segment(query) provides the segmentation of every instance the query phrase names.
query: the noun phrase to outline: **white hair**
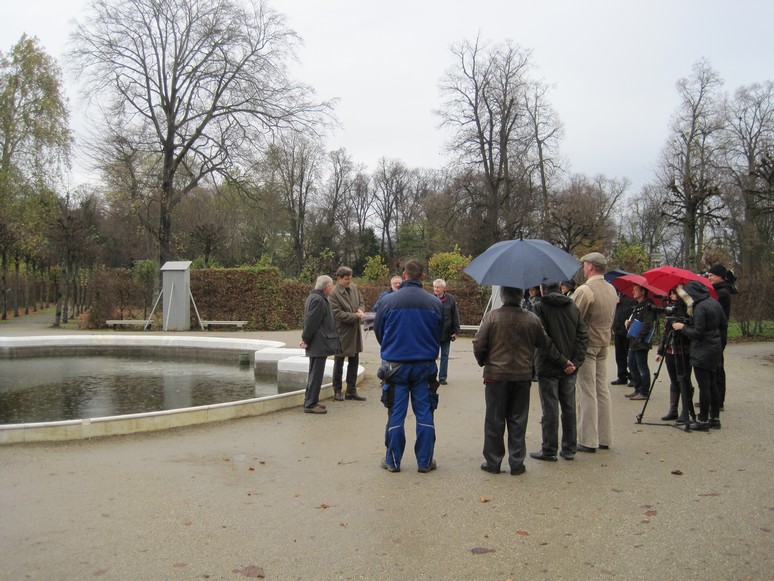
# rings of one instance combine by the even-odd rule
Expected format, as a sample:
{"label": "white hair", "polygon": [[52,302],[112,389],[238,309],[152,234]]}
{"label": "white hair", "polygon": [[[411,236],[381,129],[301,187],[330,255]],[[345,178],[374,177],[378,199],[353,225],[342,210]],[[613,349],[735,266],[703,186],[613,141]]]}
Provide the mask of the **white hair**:
{"label": "white hair", "polygon": [[326,286],[334,283],[331,277],[326,275],[322,275],[317,278],[315,285],[315,290],[325,290]]}
{"label": "white hair", "polygon": [[434,280],[433,283],[434,286],[437,285],[445,289],[447,286],[447,284],[444,279],[439,279],[441,278]]}

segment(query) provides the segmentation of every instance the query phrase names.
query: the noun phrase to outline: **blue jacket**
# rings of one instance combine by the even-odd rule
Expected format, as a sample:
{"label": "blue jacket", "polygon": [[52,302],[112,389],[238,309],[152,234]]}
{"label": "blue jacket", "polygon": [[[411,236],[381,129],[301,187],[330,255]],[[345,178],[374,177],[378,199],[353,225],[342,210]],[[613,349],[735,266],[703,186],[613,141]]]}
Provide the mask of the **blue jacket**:
{"label": "blue jacket", "polygon": [[389,294],[379,301],[379,309],[376,313],[374,324],[375,335],[381,346],[381,356],[383,360],[398,362],[434,361],[439,353],[443,319],[441,301],[432,294],[423,289],[420,281],[406,280],[401,284],[400,291]]}

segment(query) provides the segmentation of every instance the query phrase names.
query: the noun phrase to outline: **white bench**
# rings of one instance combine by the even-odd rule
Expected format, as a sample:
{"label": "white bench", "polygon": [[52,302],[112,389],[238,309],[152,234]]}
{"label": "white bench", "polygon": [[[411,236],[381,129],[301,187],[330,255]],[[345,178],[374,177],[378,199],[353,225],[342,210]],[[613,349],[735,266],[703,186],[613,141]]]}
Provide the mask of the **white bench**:
{"label": "white bench", "polygon": [[205,320],[201,322],[208,330],[214,326],[236,326],[237,328],[241,328],[245,326],[249,321],[225,321]]}
{"label": "white bench", "polygon": [[112,326],[114,331],[118,325],[133,326],[141,326],[145,327],[147,324],[149,327],[153,324],[147,320],[107,320],[106,323],[108,326]]}

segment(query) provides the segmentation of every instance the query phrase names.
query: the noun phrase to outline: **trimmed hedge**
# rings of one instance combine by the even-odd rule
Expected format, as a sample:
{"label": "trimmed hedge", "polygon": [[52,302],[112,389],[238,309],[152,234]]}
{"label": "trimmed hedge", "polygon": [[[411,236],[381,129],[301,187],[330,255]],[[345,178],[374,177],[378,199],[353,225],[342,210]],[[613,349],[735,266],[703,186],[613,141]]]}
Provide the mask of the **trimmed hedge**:
{"label": "trimmed hedge", "polygon": [[[248,320],[247,329],[269,331],[301,328],[303,324],[303,309],[306,298],[313,287],[310,283],[284,279],[274,270],[232,269],[196,269],[191,271],[191,292],[201,318],[205,320]],[[105,327],[106,319],[140,318],[145,310],[149,311],[152,305],[143,306],[143,290],[139,284],[132,280],[130,270],[116,269],[102,271],[93,279],[95,300],[91,308],[88,324],[91,328]],[[471,284],[458,284],[448,289],[457,299],[462,324],[479,324],[489,297],[489,288]],[[367,311],[371,309],[381,293],[387,289],[385,285],[364,282],[358,283]],[[197,312],[191,307],[191,327],[198,328]],[[425,288],[431,293],[432,286],[426,283]]]}

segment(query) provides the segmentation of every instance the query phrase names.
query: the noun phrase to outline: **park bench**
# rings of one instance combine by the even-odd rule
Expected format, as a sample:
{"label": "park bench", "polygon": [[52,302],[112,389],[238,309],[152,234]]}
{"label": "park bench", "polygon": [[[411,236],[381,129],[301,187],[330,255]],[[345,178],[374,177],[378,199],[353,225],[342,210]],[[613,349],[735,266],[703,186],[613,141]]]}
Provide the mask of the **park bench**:
{"label": "park bench", "polygon": [[242,328],[250,321],[228,321],[206,320],[200,321],[208,330],[212,327],[219,326],[235,326],[238,328]]}
{"label": "park bench", "polygon": [[144,327],[147,325],[150,327],[152,323],[150,323],[146,320],[133,320],[107,320],[106,323],[108,326],[112,326],[115,331],[118,325],[131,326],[140,326]]}

